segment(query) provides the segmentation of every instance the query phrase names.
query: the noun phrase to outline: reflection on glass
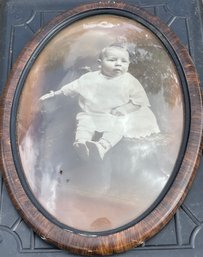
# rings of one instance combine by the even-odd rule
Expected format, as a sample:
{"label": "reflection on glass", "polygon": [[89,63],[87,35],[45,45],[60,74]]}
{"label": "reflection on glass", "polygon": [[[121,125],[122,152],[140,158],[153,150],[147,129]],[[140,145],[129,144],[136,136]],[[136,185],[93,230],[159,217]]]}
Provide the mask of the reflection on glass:
{"label": "reflection on glass", "polygon": [[40,54],[28,75],[20,101],[17,132],[20,156],[27,181],[34,195],[44,208],[59,221],[76,229],[95,232],[114,229],[126,224],[138,217],[146,211],[160,195],[172,172],[176,161],[182,140],[183,122],[183,103],[180,82],[174,65],[164,47],[154,34],[140,24],[126,18],[112,15],[99,15],[76,22],[59,33],[51,41]]}

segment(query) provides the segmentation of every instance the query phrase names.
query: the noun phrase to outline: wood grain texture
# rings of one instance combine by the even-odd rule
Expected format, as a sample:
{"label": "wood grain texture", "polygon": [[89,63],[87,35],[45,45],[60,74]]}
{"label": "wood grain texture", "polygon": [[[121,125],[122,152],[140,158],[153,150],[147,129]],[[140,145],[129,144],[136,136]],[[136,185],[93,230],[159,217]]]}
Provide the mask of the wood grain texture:
{"label": "wood grain texture", "polygon": [[[52,20],[45,28],[40,31],[34,38],[24,49],[17,61],[10,76],[1,99],[0,111],[1,117],[1,127],[0,131],[1,139],[1,165],[5,182],[11,198],[15,206],[25,220],[32,228],[35,232],[45,240],[56,245],[61,249],[65,249],[77,254],[90,255],[107,255],[122,252],[139,245],[154,235],[164,227],[172,217],[186,196],[194,178],[199,164],[202,146],[201,147],[202,133],[202,103],[199,82],[193,63],[186,50],[174,33],[157,18],[134,6],[130,6],[122,2],[116,3],[113,1],[102,1],[102,2],[86,5],[77,8],[66,12]],[[43,39],[49,36],[50,32],[56,29],[59,25],[81,13],[94,11],[117,10],[121,12],[124,10],[126,14],[132,14],[147,22],[149,25],[157,28],[161,34],[169,43],[174,50],[182,67],[185,78],[187,82],[191,108],[190,130],[184,157],[178,173],[164,198],[151,213],[138,223],[120,232],[103,236],[94,236],[81,234],[62,229],[53,223],[42,214],[31,201],[24,189],[21,183],[14,163],[10,135],[11,114],[13,101],[22,73],[33,53],[41,43]]]}

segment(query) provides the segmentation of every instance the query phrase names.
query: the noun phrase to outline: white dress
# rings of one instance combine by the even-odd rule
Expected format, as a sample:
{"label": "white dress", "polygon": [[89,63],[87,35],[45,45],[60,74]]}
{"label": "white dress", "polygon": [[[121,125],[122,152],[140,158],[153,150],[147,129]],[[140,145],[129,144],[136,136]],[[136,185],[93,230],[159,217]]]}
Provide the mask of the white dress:
{"label": "white dress", "polygon": [[[83,112],[78,113],[77,118],[78,122],[83,124],[83,127],[89,127],[88,128],[99,132],[115,130],[115,124],[123,127],[123,137],[138,138],[150,135],[150,134],[159,132],[159,128],[155,116],[151,110],[149,101],[145,91],[139,81],[128,72],[120,76],[114,77],[113,78],[105,76],[99,71],[94,72],[89,72],[83,75],[78,79],[62,87],[61,90],[64,95],[74,96],[79,94],[79,105],[82,111]],[[112,115],[111,113],[113,109],[129,103],[131,101],[133,104],[141,106],[139,109],[124,116],[120,116]]]}

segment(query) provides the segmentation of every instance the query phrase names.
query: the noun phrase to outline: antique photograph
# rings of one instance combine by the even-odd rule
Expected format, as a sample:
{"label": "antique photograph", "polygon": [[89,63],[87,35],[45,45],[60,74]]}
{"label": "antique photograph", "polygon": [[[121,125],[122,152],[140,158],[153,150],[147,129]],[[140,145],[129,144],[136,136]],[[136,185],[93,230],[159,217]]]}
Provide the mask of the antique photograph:
{"label": "antique photograph", "polygon": [[110,14],[101,14],[82,19],[73,23],[56,34],[46,45],[37,57],[27,76],[21,96],[17,116],[18,123],[16,131],[20,158],[26,180],[32,193],[44,210],[64,225],[81,231],[99,232],[117,229],[139,219],[140,215],[145,215],[163,195],[165,189],[174,171],[182,142],[184,126],[184,105],[182,89],[178,73],[175,65],[168,51],[158,37],[143,25],[129,18]]}

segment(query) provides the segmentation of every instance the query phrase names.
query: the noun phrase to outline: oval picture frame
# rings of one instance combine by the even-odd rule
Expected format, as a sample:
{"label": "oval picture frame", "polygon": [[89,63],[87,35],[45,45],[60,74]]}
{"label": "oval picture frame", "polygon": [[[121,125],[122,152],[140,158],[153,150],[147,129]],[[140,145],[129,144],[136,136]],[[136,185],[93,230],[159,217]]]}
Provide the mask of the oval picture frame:
{"label": "oval picture frame", "polygon": [[[1,148],[1,164],[3,171],[3,176],[11,199],[22,217],[40,237],[62,249],[68,250],[73,253],[85,255],[106,255],[123,252],[133,247],[140,245],[157,233],[168,223],[184,199],[190,188],[198,168],[201,152],[202,124],[202,100],[198,77],[191,59],[186,49],[174,33],[156,17],[151,15],[141,8],[123,3],[108,2],[104,1],[80,6],[74,9],[67,11],[56,17],[43,28],[24,49],[19,56],[9,78],[2,97],[1,106],[1,135],[2,139]],[[54,208],[45,206],[47,198],[42,199],[35,192],[42,190],[37,181],[32,188],[32,179],[25,170],[32,164],[26,163],[26,157],[31,162],[27,156],[34,156],[32,145],[27,146],[22,144],[24,138],[28,139],[27,132],[30,124],[42,124],[46,120],[40,116],[34,122],[29,115],[35,115],[31,105],[36,104],[34,109],[38,109],[36,100],[43,94],[47,97],[46,92],[49,88],[45,88],[45,78],[40,78],[44,66],[48,67],[46,71],[48,75],[48,69],[56,69],[57,65],[62,65],[59,61],[61,57],[56,50],[54,55],[57,61],[48,58],[53,50],[57,41],[66,42],[57,36],[66,29],[68,34],[77,32],[81,35],[80,27],[89,31],[96,25],[96,33],[102,31],[102,38],[108,38],[100,48],[108,42],[112,43],[110,35],[116,33],[112,27],[123,25],[140,33],[144,31],[142,36],[130,39],[130,34],[122,34],[118,41],[123,44],[127,44],[134,49],[136,44],[137,52],[133,52],[134,60],[131,70],[134,75],[136,65],[141,66],[141,62],[136,64],[136,60],[151,58],[145,56],[144,48],[139,47],[142,42],[145,47],[150,47],[147,37],[154,42],[153,48],[157,42],[159,51],[163,51],[164,60],[160,67],[165,65],[165,60],[171,60],[170,67],[174,68],[170,82],[174,79],[177,83],[177,91],[172,92],[167,99],[172,100],[177,92],[181,107],[180,116],[182,120],[179,138],[176,156],[171,165],[171,171],[165,184],[149,204],[145,206],[141,213],[135,214],[127,220],[119,218],[117,224],[109,228],[107,219],[100,220],[101,224],[97,224],[93,222],[96,227],[90,229],[76,222],[70,225],[70,221],[64,221],[58,214],[51,213]],[[82,57],[79,46],[72,56],[70,49],[67,56],[67,62],[63,62],[63,68],[70,68],[70,62],[75,62],[76,57]],[[67,38],[75,47],[80,44],[78,37],[73,35],[73,40],[69,34]],[[83,67],[88,71],[91,54],[92,48],[84,58],[79,60],[81,64],[85,59],[89,65]],[[35,78],[39,85],[35,90],[31,83]],[[103,56],[99,57],[101,63],[109,50],[104,49]],[[86,43],[96,37],[88,34]],[[155,96],[154,100],[157,104],[157,91],[150,93]],[[44,170],[47,164],[44,153],[43,158],[45,163],[42,169]],[[121,50],[115,49],[121,55],[127,55]],[[58,95],[57,90],[47,95]],[[41,114],[45,109],[39,103]],[[161,156],[158,163],[165,163]],[[45,129],[43,136],[47,133],[52,133]],[[60,45],[68,51],[68,46]],[[52,60],[54,68],[49,64],[50,60]],[[49,142],[43,141],[45,148]],[[143,203],[147,200],[143,198],[139,203]],[[95,44],[99,45],[100,37]],[[59,174],[64,172],[60,167]],[[35,102],[29,103],[33,97]],[[128,153],[124,151],[124,159]],[[113,45],[114,49],[121,46]],[[124,211],[129,209],[126,204]],[[160,142],[165,142],[165,136]],[[49,61],[43,62],[45,57]],[[107,27],[111,33],[106,32]],[[116,72],[121,72],[118,67]],[[144,70],[140,68],[140,74]],[[161,117],[166,113],[160,113]],[[50,111],[52,106],[47,107]],[[42,146],[38,147],[44,151]],[[28,155],[24,154],[29,150]],[[136,127],[136,132],[140,128]],[[178,120],[177,116],[174,120]]]}

